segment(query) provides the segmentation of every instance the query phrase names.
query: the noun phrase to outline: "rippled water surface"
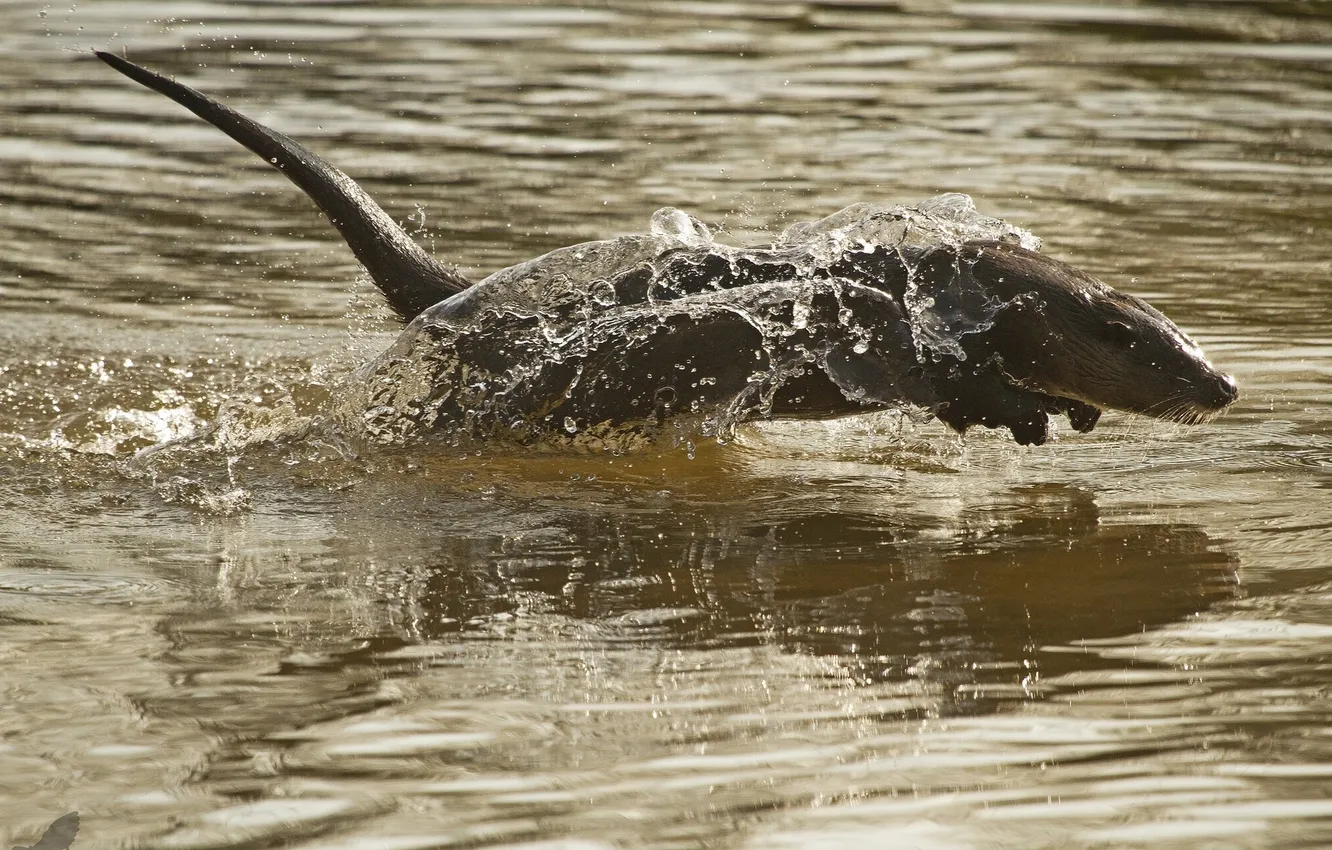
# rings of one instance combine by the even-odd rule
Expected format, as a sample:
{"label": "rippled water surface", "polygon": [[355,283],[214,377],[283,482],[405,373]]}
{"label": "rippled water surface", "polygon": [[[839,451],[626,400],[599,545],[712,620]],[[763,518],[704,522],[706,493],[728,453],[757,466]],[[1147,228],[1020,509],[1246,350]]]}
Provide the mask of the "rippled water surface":
{"label": "rippled water surface", "polygon": [[[31,844],[59,813],[82,813],[76,848],[664,848],[1311,847],[1332,845],[1332,517],[1327,389],[1332,368],[1332,16],[1321,3],[655,3],[0,3],[0,845]],[[392,341],[396,326],[344,246],[303,195],[213,129],[92,59],[90,48],[112,48],[206,90],[304,141],[357,178],[439,255],[476,277],[559,246],[643,229],[655,208],[679,205],[733,241],[753,242],[852,202],[909,203],[952,190],[1043,238],[1046,250],[1160,306],[1241,383],[1242,400],[1212,425],[1186,429],[1110,413],[1094,432],[1023,450],[1000,435],[886,417],[749,426],[727,445],[657,446],[622,455],[440,446],[358,452],[290,433],[346,373]],[[221,421],[206,444],[134,454]]]}

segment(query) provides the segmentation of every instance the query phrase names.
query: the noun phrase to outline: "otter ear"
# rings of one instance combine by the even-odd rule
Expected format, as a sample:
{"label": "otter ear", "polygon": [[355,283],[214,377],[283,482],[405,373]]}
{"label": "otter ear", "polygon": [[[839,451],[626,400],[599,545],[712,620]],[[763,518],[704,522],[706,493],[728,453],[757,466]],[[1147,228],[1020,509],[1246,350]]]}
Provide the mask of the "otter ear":
{"label": "otter ear", "polygon": [[1108,341],[1116,345],[1127,347],[1134,345],[1138,340],[1138,333],[1127,323],[1115,320],[1102,327],[1102,334]]}

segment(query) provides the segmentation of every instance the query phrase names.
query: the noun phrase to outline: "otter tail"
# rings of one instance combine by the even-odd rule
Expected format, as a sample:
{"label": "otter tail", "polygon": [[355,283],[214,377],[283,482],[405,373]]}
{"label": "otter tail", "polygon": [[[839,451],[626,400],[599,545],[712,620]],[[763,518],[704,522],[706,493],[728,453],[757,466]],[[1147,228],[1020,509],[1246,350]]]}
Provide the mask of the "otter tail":
{"label": "otter tail", "polygon": [[351,178],[293,140],[246,117],[199,92],[107,52],[95,51],[96,56],[127,77],[176,101],[279,169],[284,175],[310,196],[340,233],[398,314],[409,320],[436,303],[472,285],[468,279],[435,261],[372,199]]}

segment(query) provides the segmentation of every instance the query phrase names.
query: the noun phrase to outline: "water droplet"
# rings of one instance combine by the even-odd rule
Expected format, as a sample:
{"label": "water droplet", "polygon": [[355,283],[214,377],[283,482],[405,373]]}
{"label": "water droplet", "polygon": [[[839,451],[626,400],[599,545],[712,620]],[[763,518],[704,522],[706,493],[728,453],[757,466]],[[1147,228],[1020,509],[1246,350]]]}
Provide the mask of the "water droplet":
{"label": "water droplet", "polygon": [[810,314],[810,308],[808,304],[797,302],[792,305],[792,327],[796,329],[803,329],[807,327]]}

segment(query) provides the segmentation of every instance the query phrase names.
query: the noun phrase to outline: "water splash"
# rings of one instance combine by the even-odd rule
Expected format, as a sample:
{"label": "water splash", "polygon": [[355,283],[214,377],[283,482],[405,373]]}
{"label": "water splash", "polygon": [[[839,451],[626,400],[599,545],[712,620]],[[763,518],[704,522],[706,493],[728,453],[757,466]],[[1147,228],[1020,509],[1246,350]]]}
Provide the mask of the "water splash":
{"label": "water splash", "polygon": [[743,248],[717,242],[704,224],[676,208],[655,213],[646,234],[566,247],[499,272],[417,317],[389,350],[354,375],[333,412],[338,421],[380,443],[399,444],[432,432],[450,437],[530,443],[551,439],[613,443],[616,432],[632,441],[656,432],[664,421],[693,416],[698,433],[727,440],[739,423],[771,415],[780,395],[818,372],[830,379],[846,399],[868,406],[923,404],[924,395],[906,376],[911,366],[948,358],[966,360],[961,337],[988,329],[1001,303],[968,275],[960,249],[968,243],[998,241],[1038,250],[1040,242],[1027,231],[978,213],[969,196],[954,194],[929,199],[914,207],[858,204],[820,220],[792,225],[769,246]]}
{"label": "water splash", "polygon": [[[302,445],[327,446],[318,457],[354,458],[366,444],[405,445],[427,437],[455,447],[482,441],[625,453],[653,445],[693,450],[700,438],[729,442],[740,424],[774,416],[826,415],[826,404],[842,404],[836,415],[888,408],[927,409],[932,401],[911,370],[947,358],[965,360],[961,337],[987,329],[1001,304],[967,275],[960,248],[973,241],[1004,241],[1035,249],[1040,243],[1027,232],[979,214],[966,195],[944,195],[911,207],[858,204],[816,221],[797,223],[764,247],[737,247],[718,242],[703,223],[679,210],[666,208],[654,214],[646,234],[570,246],[499,272],[419,316],[382,355],[331,386],[306,363],[298,375],[253,379],[198,399],[147,387],[174,374],[164,365],[143,378],[148,403],[93,405],[52,432],[52,448],[121,458],[138,451],[130,470],[148,474],[165,497],[228,514],[244,505],[246,496],[230,471],[237,458],[302,456]],[[89,388],[109,382],[106,363],[83,367]],[[208,477],[190,469],[212,457],[224,460],[228,472]],[[815,400],[819,383],[837,399]]]}

